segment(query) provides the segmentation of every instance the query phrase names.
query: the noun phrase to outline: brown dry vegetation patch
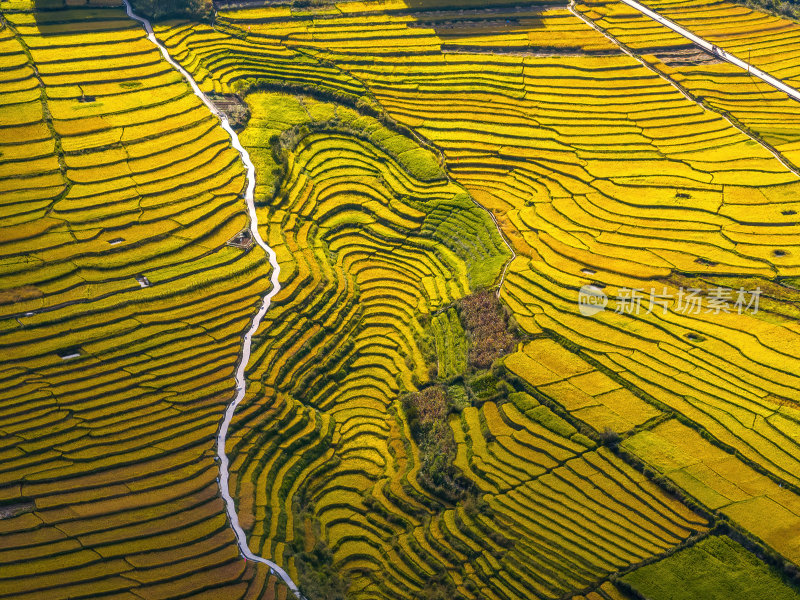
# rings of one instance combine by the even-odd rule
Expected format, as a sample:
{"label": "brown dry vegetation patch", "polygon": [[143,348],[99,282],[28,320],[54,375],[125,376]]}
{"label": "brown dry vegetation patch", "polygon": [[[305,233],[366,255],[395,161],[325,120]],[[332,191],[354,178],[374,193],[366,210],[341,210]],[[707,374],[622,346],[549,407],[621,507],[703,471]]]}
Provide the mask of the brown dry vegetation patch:
{"label": "brown dry vegetation patch", "polygon": [[489,368],[495,360],[513,351],[519,339],[510,326],[508,314],[494,293],[490,291],[482,291],[464,298],[459,304],[460,316],[469,341],[468,363],[474,368],[479,369]]}
{"label": "brown dry vegetation patch", "polygon": [[447,413],[447,404],[445,395],[442,388],[437,386],[428,388],[414,395],[415,401],[415,406],[419,421],[419,427],[428,428],[434,423],[443,419]]}
{"label": "brown dry vegetation patch", "polygon": [[0,305],[6,305],[33,299],[41,298],[43,294],[40,289],[34,286],[28,285],[3,291],[0,291]]}
{"label": "brown dry vegetation patch", "polygon": [[654,52],[655,56],[665,64],[671,66],[675,66],[688,65],[693,66],[709,64],[716,64],[726,62],[713,54],[695,45],[687,48],[665,50]]}
{"label": "brown dry vegetation patch", "polygon": [[213,93],[207,95],[217,109],[226,116],[232,128],[239,132],[243,131],[247,124],[250,118],[250,111],[245,101],[235,94],[219,94]]}
{"label": "brown dry vegetation patch", "polygon": [[456,454],[456,444],[453,433],[448,421],[448,416],[454,409],[448,398],[444,388],[440,386],[432,386],[415,393],[410,394],[403,398],[403,407],[414,439],[419,447],[421,466],[418,476],[419,482],[430,491],[449,502],[456,502],[463,499],[470,490],[471,484],[463,478],[453,464]]}

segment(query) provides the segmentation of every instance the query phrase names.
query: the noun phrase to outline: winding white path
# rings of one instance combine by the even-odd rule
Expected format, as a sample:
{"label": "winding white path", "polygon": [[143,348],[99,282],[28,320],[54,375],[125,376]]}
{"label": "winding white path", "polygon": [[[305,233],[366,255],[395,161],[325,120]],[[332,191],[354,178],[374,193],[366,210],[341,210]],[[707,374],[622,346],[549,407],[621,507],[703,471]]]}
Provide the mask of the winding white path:
{"label": "winding white path", "polygon": [[633,0],[621,0],[621,1],[693,42],[716,56],[733,64],[745,70],[749,73],[788,95],[794,99],[800,101],[800,91],[788,85],[720,48],[682,27],[669,19]]}
{"label": "winding white path", "polygon": [[254,204],[255,176],[255,168],[248,153],[241,144],[237,134],[231,127],[226,116],[220,113],[211,101],[201,90],[190,74],[173,59],[166,48],[157,39],[149,21],[135,14],[128,0],[124,0],[128,16],[142,24],[146,30],[148,39],[159,48],[165,60],[179,72],[190,85],[195,94],[220,120],[222,127],[229,135],[233,146],[240,154],[247,171],[247,185],[245,193],[245,200],[249,211],[251,232],[256,243],[267,253],[272,270],[271,279],[271,289],[264,297],[260,308],[243,338],[242,354],[235,373],[236,387],[236,395],[228,406],[217,435],[217,454],[220,464],[220,474],[219,481],[221,493],[226,505],[227,514],[236,537],[242,556],[247,559],[268,565],[284,582],[297,597],[302,599],[297,586],[286,572],[278,565],[271,561],[256,555],[250,550],[247,542],[246,535],[240,525],[234,501],[229,492],[229,461],[225,451],[228,430],[236,408],[245,396],[246,390],[245,371],[250,358],[252,339],[271,303],[271,298],[280,291],[279,277],[280,269],[274,250],[264,242],[258,229],[258,220]]}

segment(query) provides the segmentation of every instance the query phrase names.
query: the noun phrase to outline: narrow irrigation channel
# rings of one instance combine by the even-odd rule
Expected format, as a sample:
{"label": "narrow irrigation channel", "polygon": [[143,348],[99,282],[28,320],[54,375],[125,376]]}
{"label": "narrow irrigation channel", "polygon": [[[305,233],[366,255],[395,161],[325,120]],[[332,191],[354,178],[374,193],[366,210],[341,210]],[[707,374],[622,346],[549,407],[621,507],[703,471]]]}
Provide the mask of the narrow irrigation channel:
{"label": "narrow irrigation channel", "polygon": [[256,555],[249,548],[246,535],[240,525],[234,499],[230,496],[229,483],[229,461],[225,451],[228,430],[236,408],[245,396],[246,390],[245,372],[251,353],[252,337],[258,328],[271,303],[271,299],[280,291],[279,277],[280,269],[274,250],[266,244],[260,235],[254,201],[255,179],[255,168],[247,151],[243,148],[237,135],[230,125],[226,116],[220,113],[209,99],[202,91],[189,73],[173,60],[167,49],[158,41],[148,20],[135,14],[128,0],[124,0],[128,16],[142,24],[146,30],[148,39],[158,47],[165,60],[179,72],[190,85],[194,93],[220,121],[223,128],[229,135],[233,146],[240,154],[247,171],[247,185],[244,197],[249,211],[251,231],[254,241],[267,253],[272,270],[270,291],[264,296],[261,306],[244,336],[241,356],[235,373],[236,389],[235,396],[228,406],[217,435],[217,454],[220,465],[220,476],[219,481],[221,493],[226,505],[226,511],[242,555],[247,559],[268,565],[284,582],[297,597],[302,599],[297,586],[283,569],[272,561]]}

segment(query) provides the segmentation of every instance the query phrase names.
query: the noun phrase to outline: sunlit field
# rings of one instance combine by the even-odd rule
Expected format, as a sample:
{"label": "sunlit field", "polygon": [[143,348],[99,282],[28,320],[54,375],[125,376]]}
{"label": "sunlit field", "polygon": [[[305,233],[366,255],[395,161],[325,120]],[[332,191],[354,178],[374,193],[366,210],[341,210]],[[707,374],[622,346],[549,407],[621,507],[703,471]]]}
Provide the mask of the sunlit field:
{"label": "sunlit field", "polygon": [[[153,19],[154,38],[114,0],[83,2],[4,0],[0,2],[0,396],[0,597],[30,600],[89,599],[523,600],[532,599],[800,598],[800,326],[800,126],[798,101],[618,0],[589,0],[571,5],[426,1],[186,3],[182,8],[139,1],[132,10]],[[678,0],[647,6],[789,85],[800,85],[799,23],[732,3]]]}

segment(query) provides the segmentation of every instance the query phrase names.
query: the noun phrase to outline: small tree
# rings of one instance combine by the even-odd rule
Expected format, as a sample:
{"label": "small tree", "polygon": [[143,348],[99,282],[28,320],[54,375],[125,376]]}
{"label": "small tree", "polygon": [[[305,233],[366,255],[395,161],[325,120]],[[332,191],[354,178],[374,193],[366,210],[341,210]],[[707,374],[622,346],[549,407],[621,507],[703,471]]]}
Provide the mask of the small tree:
{"label": "small tree", "polygon": [[619,444],[620,438],[619,434],[614,430],[610,427],[606,426],[600,434],[600,436],[602,443],[611,447],[615,447]]}

